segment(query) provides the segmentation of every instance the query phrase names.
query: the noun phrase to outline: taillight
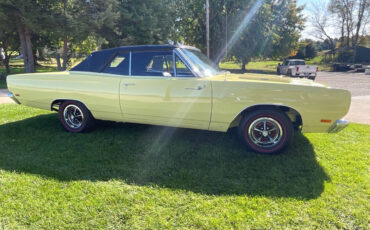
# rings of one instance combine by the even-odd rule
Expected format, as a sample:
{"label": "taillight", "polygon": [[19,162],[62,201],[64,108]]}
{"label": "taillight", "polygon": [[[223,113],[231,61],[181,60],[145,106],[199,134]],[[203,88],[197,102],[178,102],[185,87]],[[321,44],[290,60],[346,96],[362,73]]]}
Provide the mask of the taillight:
{"label": "taillight", "polygon": [[299,67],[296,67],[296,72],[299,72]]}
{"label": "taillight", "polygon": [[316,70],[317,73],[319,71],[319,67],[317,67]]}

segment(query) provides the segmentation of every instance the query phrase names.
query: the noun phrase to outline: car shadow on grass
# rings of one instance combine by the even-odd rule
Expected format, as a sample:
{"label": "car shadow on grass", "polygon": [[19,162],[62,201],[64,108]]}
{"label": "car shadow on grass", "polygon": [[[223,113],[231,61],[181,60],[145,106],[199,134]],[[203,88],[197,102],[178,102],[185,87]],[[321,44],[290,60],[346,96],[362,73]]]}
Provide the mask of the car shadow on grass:
{"label": "car shadow on grass", "polygon": [[269,156],[259,155],[249,152],[240,144],[234,132],[222,133],[194,130],[109,122],[98,122],[97,128],[93,132],[82,134],[74,134],[63,131],[55,114],[48,114],[10,123],[0,125],[0,169],[25,173],[35,174],[64,181],[86,180],[95,181],[121,180],[127,183],[143,186],[156,186],[173,189],[178,189],[211,195],[244,195],[278,197],[290,197],[298,199],[310,199],[318,197],[323,191],[325,181],[330,179],[316,160],[314,149],[308,140],[302,134],[297,134],[292,146],[282,155]]}

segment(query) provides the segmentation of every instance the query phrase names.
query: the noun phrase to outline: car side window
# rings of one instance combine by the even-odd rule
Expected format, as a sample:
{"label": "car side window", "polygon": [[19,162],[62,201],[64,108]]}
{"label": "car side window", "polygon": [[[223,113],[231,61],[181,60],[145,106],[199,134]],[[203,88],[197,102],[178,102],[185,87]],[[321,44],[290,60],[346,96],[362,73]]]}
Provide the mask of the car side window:
{"label": "car side window", "polygon": [[193,76],[192,72],[188,69],[184,62],[176,55],[176,77],[193,77]]}
{"label": "car side window", "polygon": [[172,52],[137,52],[132,54],[132,75],[137,76],[164,76],[164,73],[167,72],[173,76],[173,69]]}
{"label": "car side window", "polygon": [[129,60],[130,56],[129,53],[120,53],[122,54],[117,54],[112,60],[106,67],[102,72],[105,73],[115,74],[124,75],[129,75]]}

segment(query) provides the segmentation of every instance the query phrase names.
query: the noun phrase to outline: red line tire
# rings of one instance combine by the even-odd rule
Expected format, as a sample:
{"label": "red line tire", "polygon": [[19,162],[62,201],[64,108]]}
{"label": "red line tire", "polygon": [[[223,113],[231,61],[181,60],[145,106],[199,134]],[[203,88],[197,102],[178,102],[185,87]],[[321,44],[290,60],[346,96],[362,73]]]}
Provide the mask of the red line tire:
{"label": "red line tire", "polygon": [[64,101],[59,108],[59,118],[62,125],[65,130],[69,132],[76,133],[80,133],[90,131],[94,126],[95,120],[90,112],[86,107],[85,105],[80,102],[76,101]]}
{"label": "red line tire", "polygon": [[245,146],[249,149],[255,152],[263,154],[276,154],[280,153],[289,146],[293,139],[294,133],[294,128],[292,123],[285,113],[277,110],[268,110],[264,109],[251,112],[251,113],[243,117],[239,125],[238,129],[238,133],[239,137]]}

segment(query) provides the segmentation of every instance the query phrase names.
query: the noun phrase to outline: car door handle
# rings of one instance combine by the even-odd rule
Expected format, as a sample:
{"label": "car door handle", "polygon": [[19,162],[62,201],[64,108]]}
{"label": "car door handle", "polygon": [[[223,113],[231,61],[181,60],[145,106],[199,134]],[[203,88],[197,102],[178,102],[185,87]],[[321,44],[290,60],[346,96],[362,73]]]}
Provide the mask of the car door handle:
{"label": "car door handle", "polygon": [[134,86],[137,84],[133,83],[123,83],[124,88],[125,87],[130,86]]}
{"label": "car door handle", "polygon": [[199,86],[195,88],[184,88],[187,90],[201,90],[207,87],[204,85],[203,86]]}

